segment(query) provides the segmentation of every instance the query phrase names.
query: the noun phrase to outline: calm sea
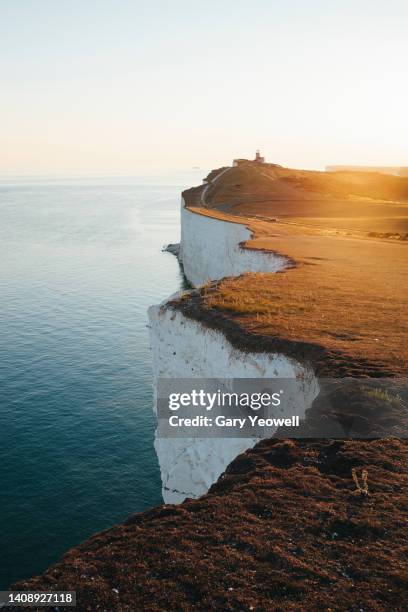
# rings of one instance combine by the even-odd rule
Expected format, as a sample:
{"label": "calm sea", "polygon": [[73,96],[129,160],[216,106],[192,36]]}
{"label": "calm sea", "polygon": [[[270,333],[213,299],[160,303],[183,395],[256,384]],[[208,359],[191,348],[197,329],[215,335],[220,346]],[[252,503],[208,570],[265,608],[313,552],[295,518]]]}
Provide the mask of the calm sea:
{"label": "calm sea", "polygon": [[175,257],[160,251],[165,243],[179,240],[179,186],[145,186],[105,182],[0,183],[0,589],[12,581],[41,572],[67,550],[95,532],[108,527],[133,513],[161,503],[160,473],[153,447],[154,420],[152,410],[151,374],[146,309],[176,291],[183,282]]}

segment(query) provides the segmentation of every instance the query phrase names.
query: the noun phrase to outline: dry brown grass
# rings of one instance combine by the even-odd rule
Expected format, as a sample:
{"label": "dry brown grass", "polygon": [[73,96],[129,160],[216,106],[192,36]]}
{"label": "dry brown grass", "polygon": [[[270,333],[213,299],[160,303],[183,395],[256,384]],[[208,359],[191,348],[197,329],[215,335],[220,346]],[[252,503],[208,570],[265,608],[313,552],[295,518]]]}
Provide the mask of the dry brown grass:
{"label": "dry brown grass", "polygon": [[[207,496],[175,506],[167,505],[131,517],[126,523],[102,532],[68,553],[42,576],[13,585],[17,590],[77,590],[78,610],[168,611],[215,610],[243,611],[356,610],[406,610],[408,605],[406,554],[408,533],[407,511],[408,461],[407,445],[398,441],[292,441],[264,440],[232,463]],[[364,468],[370,472],[370,495],[353,493],[350,474],[353,468],[359,476]]]}
{"label": "dry brown grass", "polygon": [[[360,173],[337,176],[275,168],[260,168],[248,166],[241,169],[234,168],[222,176],[209,191],[213,207],[204,209],[197,206],[196,190],[185,194],[190,209],[196,213],[245,224],[254,234],[245,247],[281,253],[296,263],[296,267],[279,274],[249,274],[219,282],[216,288],[207,286],[202,296],[205,308],[221,313],[250,333],[315,344],[344,355],[351,362],[356,359],[374,361],[389,372],[406,374],[408,367],[408,300],[406,286],[408,275],[408,246],[405,241],[385,240],[377,236],[350,235],[333,227],[333,219],[319,217],[320,228],[300,223],[270,222],[268,218],[268,206],[264,206],[264,218],[252,218],[254,200],[260,195],[272,198],[281,194],[281,183],[291,184],[292,205],[305,215],[309,214],[316,202],[307,198],[314,180],[326,194],[341,189],[361,193],[389,195],[400,189],[403,196],[408,179]],[[383,205],[366,199],[362,204],[353,193],[343,207],[350,217],[363,205],[378,212]],[[319,205],[324,211],[331,201],[323,199],[323,194]],[[234,200],[233,193],[236,184],[240,184],[238,200]],[[408,223],[408,214],[400,218],[403,224]],[[374,222],[381,223],[381,213]],[[230,213],[239,209],[239,215]]]}
{"label": "dry brown grass", "polygon": [[257,319],[258,323],[265,324],[273,322],[277,316],[283,316],[298,315],[311,309],[316,303],[316,296],[312,291],[300,297],[297,291],[289,286],[284,296],[277,292],[274,284],[275,276],[267,273],[248,273],[236,278],[228,278],[211,290],[208,284],[203,290],[203,295],[206,305],[210,308],[214,308],[236,314],[246,315],[254,315]]}
{"label": "dry brown grass", "polygon": [[337,172],[333,173],[299,170],[269,164],[261,165],[251,164],[233,168],[210,188],[207,201],[211,202],[215,205],[223,204],[232,200],[236,203],[241,202],[245,203],[264,200],[295,200],[338,199],[355,202],[359,200],[396,201],[408,201],[408,178],[369,172]]}
{"label": "dry brown grass", "polygon": [[233,168],[209,188],[206,199],[209,207],[218,209],[238,215],[274,216],[287,220],[296,220],[302,223],[320,227],[340,228],[347,231],[381,234],[391,234],[404,239],[408,231],[408,178],[382,175],[377,173],[361,172],[346,172],[330,173],[296,170],[268,165],[261,166],[250,165]]}
{"label": "dry brown grass", "polygon": [[203,295],[204,304],[209,309],[223,313],[240,324],[245,329],[253,333],[283,338],[289,340],[313,343],[350,356],[350,361],[354,357],[375,360],[396,372],[406,372],[408,363],[407,344],[408,331],[405,316],[406,298],[402,286],[398,295],[381,297],[378,293],[377,281],[367,274],[354,279],[345,268],[342,275],[338,275],[336,269],[329,268],[332,274],[326,272],[326,266],[300,266],[281,274],[246,274],[237,278],[224,280],[211,290],[207,287]]}

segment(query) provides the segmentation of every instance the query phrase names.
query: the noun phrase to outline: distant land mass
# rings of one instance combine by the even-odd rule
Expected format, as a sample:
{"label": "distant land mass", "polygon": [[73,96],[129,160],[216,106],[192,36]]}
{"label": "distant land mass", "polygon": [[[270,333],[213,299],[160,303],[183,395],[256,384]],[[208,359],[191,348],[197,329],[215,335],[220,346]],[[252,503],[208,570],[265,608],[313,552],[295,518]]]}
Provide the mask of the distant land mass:
{"label": "distant land mass", "polygon": [[375,172],[383,174],[405,177],[408,177],[408,166],[397,167],[387,166],[372,166],[338,165],[332,165],[325,168],[327,172],[342,172],[346,171],[355,172]]}

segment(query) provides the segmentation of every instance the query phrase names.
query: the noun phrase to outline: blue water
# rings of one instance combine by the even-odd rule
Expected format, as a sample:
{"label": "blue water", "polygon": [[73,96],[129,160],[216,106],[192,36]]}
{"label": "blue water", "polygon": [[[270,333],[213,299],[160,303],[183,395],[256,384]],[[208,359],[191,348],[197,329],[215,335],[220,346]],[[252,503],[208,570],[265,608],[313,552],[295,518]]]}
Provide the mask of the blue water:
{"label": "blue water", "polygon": [[158,464],[153,447],[154,421],[152,410],[151,374],[146,309],[175,291],[183,283],[175,257],[161,253],[162,244],[179,239],[179,187],[143,186],[132,184],[23,183],[0,184],[0,589],[15,580],[38,574],[70,548],[94,533],[162,501]]}

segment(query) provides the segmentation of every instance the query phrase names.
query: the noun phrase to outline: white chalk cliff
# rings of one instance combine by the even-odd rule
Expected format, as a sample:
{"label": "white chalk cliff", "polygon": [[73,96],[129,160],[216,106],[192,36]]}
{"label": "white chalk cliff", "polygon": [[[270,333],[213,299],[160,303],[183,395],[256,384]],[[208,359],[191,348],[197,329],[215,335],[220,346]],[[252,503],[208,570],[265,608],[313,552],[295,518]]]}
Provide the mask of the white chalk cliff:
{"label": "white chalk cliff", "polygon": [[[296,379],[292,398],[286,398],[285,407],[300,406],[309,407],[318,392],[318,384],[312,370],[283,355],[277,354],[243,352],[234,348],[221,332],[210,329],[199,322],[187,318],[164,303],[149,308],[150,335],[153,363],[154,385],[161,378],[179,379],[194,378],[291,378]],[[182,202],[181,221],[181,257],[186,278],[196,287],[210,279],[214,280],[251,271],[275,272],[283,269],[289,263],[284,257],[255,250],[243,249],[239,244],[251,238],[251,233],[244,225],[215,219],[187,210]],[[178,503],[187,497],[200,497],[215,482],[234,458],[257,442],[255,438],[156,438],[155,445],[161,471],[163,496],[165,503]]]}
{"label": "white chalk cliff", "polygon": [[186,208],[182,197],[181,208],[181,240],[179,257],[183,264],[185,276],[193,286],[197,287],[209,281],[231,276],[237,276],[245,272],[276,272],[284,269],[288,264],[288,260],[284,256],[248,248],[244,248],[240,245],[251,238],[251,233],[244,224],[228,222],[193,212]]}

